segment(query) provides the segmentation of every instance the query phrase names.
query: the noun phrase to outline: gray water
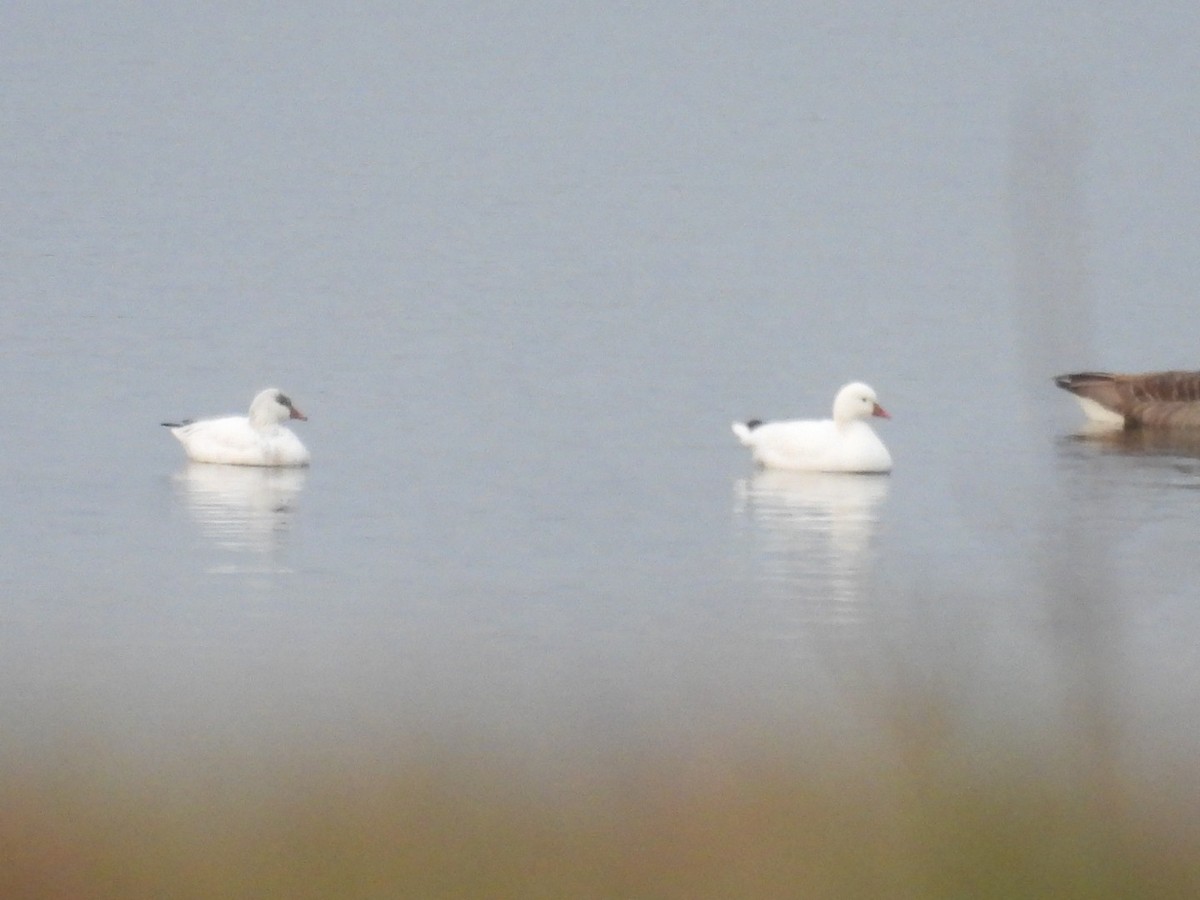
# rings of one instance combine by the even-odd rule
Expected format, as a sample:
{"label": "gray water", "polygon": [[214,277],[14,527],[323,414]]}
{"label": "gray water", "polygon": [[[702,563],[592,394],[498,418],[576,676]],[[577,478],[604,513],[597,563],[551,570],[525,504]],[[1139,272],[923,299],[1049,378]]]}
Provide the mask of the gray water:
{"label": "gray water", "polygon": [[[1050,376],[1084,367],[1129,370],[1200,366],[1196,327],[1200,11],[1185,3],[1134,12],[1095,4],[880,4],[363,6],[334,12],[320,4],[143,8],[103,3],[7,6],[0,14],[1,539],[0,728],[8,745],[35,747],[89,735],[141,747],[434,734],[520,746],[700,735],[714,729],[858,728],[889,690],[929,689],[980,722],[1038,727],[1090,711],[1130,746],[1200,743],[1200,564],[1194,545],[1200,450],[1075,440],[1082,416]],[[841,383],[868,380],[894,418],[878,426],[897,463],[890,478],[757,474],[727,427],[733,418],[824,416]],[[268,384],[285,389],[310,418],[296,428],[314,456],[305,473],[189,467],[161,420],[239,412]]]}

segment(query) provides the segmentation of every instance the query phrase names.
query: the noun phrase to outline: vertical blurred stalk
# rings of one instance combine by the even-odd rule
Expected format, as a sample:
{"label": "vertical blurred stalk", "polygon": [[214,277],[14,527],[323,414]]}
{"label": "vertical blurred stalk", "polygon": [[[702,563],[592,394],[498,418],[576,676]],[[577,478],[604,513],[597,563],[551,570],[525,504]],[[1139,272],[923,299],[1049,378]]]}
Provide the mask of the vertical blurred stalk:
{"label": "vertical blurred stalk", "polygon": [[1082,99],[1074,94],[1058,93],[1028,101],[1017,109],[1013,125],[1013,152],[1010,175],[1010,206],[1014,236],[1016,302],[1026,384],[1031,400],[1044,401],[1049,379],[1064,366],[1079,367],[1090,361],[1091,306],[1088,300],[1086,225],[1081,170],[1087,149],[1089,126]]}
{"label": "vertical blurred stalk", "polygon": [[[1087,225],[1082,178],[1090,128],[1083,98],[1071,90],[1040,93],[1017,108],[1013,123],[1010,195],[1015,274],[1015,304],[1027,402],[1035,410],[1055,400],[1051,377],[1065,371],[1103,367],[1104,361],[1090,355],[1091,309],[1088,286]],[[1107,559],[1105,485],[1084,467],[1058,468],[1056,481],[1042,491],[1027,513],[1047,519],[1039,533],[1056,536],[1042,549],[1051,640],[1059,653],[1062,672],[1066,745],[1082,797],[1092,808],[1098,841],[1116,834],[1110,826],[1120,812],[1115,706],[1120,702],[1116,678],[1120,649],[1114,629],[1117,596]]]}

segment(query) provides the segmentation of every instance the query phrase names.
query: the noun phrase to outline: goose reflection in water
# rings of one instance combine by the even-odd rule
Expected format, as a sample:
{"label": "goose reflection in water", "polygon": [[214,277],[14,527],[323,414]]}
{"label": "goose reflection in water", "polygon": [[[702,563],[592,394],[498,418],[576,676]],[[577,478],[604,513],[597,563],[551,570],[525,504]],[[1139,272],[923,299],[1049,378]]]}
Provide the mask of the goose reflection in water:
{"label": "goose reflection in water", "polygon": [[1067,442],[1078,442],[1110,452],[1133,456],[1172,457],[1200,460],[1200,427],[1182,428],[1115,428],[1099,424],[1092,424],[1067,437]]}
{"label": "goose reflection in water", "polygon": [[794,596],[810,598],[814,604],[831,601],[833,606],[810,610],[817,618],[836,621],[855,617],[854,609],[865,593],[873,541],[878,525],[881,506],[887,495],[889,479],[878,475],[853,475],[760,470],[751,477],[737,482],[737,512],[752,517],[763,540],[762,566],[769,579],[787,588]]}
{"label": "goose reflection in water", "polygon": [[274,562],[289,529],[295,500],[304,487],[307,471],[299,468],[269,468],[192,463],[174,477],[176,487],[204,536],[220,549],[256,557],[254,564],[221,567],[214,571],[285,570]]}

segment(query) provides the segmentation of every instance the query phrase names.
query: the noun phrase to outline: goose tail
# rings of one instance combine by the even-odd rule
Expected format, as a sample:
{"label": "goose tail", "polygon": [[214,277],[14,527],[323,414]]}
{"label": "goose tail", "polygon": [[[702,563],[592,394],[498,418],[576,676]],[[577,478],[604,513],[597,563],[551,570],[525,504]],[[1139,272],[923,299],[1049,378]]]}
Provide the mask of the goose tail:
{"label": "goose tail", "polygon": [[733,422],[730,429],[743,445],[750,446],[753,442],[752,432],[763,423],[761,420],[754,419],[746,422]]}

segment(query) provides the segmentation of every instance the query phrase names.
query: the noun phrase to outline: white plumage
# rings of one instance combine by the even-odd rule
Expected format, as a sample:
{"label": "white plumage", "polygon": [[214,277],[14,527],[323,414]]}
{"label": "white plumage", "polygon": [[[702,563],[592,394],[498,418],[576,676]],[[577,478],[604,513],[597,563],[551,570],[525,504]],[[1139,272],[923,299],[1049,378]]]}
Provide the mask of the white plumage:
{"label": "white plumage", "polygon": [[233,416],[178,423],[163,423],[182,444],[189,459],[196,462],[251,466],[287,467],[309,465],[310,454],[295,434],[280,423],[288,419],[307,420],[306,416],[296,408],[288,397],[275,388],[262,390],[254,399],[246,416]]}
{"label": "white plumage", "polygon": [[893,469],[890,453],[867,421],[871,417],[891,418],[879,404],[874,390],[866,384],[855,382],[841,388],[834,399],[832,419],[733,423],[732,431],[744,445],[752,449],[754,461],[767,468],[830,472],[885,473]]}

